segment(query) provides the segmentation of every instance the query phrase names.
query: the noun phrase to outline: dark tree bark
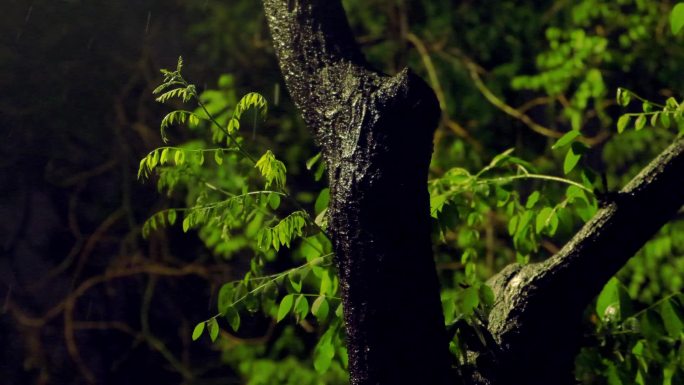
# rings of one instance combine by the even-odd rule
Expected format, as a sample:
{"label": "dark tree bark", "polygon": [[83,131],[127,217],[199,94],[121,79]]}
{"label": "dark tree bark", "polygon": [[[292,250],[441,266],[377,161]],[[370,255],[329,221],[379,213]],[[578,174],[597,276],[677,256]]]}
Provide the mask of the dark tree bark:
{"label": "dark tree bark", "polygon": [[679,140],[621,192],[616,201],[600,211],[559,254],[544,262],[523,267],[511,265],[491,281],[497,295],[487,326],[492,342],[483,351],[473,352],[470,367],[459,370],[459,378],[453,377],[430,238],[429,198],[426,186],[433,135],[440,113],[433,91],[409,69],[390,77],[370,68],[356,44],[339,0],[263,0],[278,59],[290,94],[311,129],[327,163],[331,192],[329,223],[343,295],[351,382],[358,385],[447,384],[457,383],[523,385],[567,383],[571,377],[577,331],[582,311],[604,284],[684,203],[684,184],[680,179],[684,169],[684,142]]}
{"label": "dark tree bark", "polygon": [[268,0],[264,2],[276,50],[289,91],[320,146],[327,164],[331,193],[329,209],[329,230],[332,236],[343,296],[351,378],[352,384],[446,384],[449,367],[449,354],[430,239],[429,195],[426,188],[428,167],[432,150],[432,136],[440,113],[436,99],[430,88],[408,69],[391,78],[370,68],[355,43],[339,1],[289,1]]}
{"label": "dark tree bark", "polygon": [[496,294],[496,301],[490,314],[488,329],[498,346],[488,354],[493,364],[480,367],[487,378],[504,379],[511,384],[559,384],[572,383],[572,371],[575,357],[579,349],[580,333],[579,327],[583,311],[610,278],[665,224],[673,217],[684,204],[684,139],[678,139],[654,160],[616,195],[613,201],[600,210],[556,255],[543,262],[524,266],[511,265],[490,281]]}

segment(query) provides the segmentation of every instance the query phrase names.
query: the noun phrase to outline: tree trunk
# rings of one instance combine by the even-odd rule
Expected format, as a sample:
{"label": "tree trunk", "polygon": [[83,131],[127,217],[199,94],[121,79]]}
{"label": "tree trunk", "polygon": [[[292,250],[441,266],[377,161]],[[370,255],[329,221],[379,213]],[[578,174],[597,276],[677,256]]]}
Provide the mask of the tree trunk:
{"label": "tree trunk", "polygon": [[449,367],[449,356],[436,272],[432,255],[427,172],[432,151],[432,138],[440,113],[437,101],[431,89],[408,69],[393,77],[386,76],[369,68],[355,44],[339,1],[264,1],[278,56],[291,95],[302,112],[307,125],[313,130],[327,164],[331,195],[329,210],[329,222],[344,301],[344,315],[348,344],[351,384],[446,384]]}
{"label": "tree trunk", "polygon": [[497,297],[486,327],[492,344],[472,354],[470,367],[459,369],[460,378],[451,375],[451,363],[431,246],[427,174],[432,148],[432,136],[441,111],[431,89],[408,69],[391,78],[370,68],[355,42],[339,0],[263,0],[278,60],[290,94],[313,133],[327,164],[331,193],[329,223],[343,295],[351,384],[365,385],[470,384],[519,385],[563,384],[571,382],[578,326],[583,310],[604,284],[684,203],[684,185],[679,178],[684,172],[684,140],[679,140],[628,186],[616,200],[598,213],[558,255],[540,264],[507,267],[491,281]]}

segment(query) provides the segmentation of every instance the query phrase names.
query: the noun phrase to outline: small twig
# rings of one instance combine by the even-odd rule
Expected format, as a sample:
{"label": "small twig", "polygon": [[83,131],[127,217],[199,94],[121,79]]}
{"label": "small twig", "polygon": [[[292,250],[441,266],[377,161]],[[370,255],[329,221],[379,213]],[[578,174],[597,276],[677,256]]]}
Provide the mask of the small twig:
{"label": "small twig", "polygon": [[[531,107],[542,104],[539,97],[525,104],[518,109],[511,106],[506,103],[492,92],[485,84],[481,77],[483,69],[470,59],[460,52],[452,54],[441,51],[438,53],[450,61],[456,61],[463,64],[466,68],[475,86],[486,99],[497,108],[508,115],[520,121],[534,131],[544,136],[557,139],[563,136],[566,133],[549,128],[538,123],[525,113]],[[592,145],[601,142],[608,137],[604,134],[592,138],[582,137],[577,139],[585,144]]]}
{"label": "small twig", "polygon": [[431,84],[439,103],[442,114],[442,120],[446,127],[447,127],[458,136],[466,140],[478,150],[482,150],[482,144],[471,136],[467,130],[461,125],[450,118],[445,95],[435,68],[427,48],[421,39],[413,33],[410,32],[406,34],[406,38],[416,49],[421,57],[429,78]]}

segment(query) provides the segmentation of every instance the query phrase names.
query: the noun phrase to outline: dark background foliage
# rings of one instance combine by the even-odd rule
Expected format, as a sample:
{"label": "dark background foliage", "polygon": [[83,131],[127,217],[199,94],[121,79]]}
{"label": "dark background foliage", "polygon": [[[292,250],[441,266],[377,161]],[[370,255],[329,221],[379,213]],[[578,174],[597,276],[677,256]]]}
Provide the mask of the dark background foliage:
{"label": "dark background foliage", "polygon": [[[288,99],[275,60],[261,7],[258,1],[151,1],[7,0],[0,8],[0,384],[54,384],[239,383],[255,374],[240,367],[240,362],[266,356],[273,362],[289,362],[297,368],[309,368],[306,357],[316,337],[289,326],[274,326],[257,316],[236,335],[241,342],[302,345],[297,365],[276,354],[233,352],[224,345],[190,341],[193,326],[213,312],[220,284],[242,277],[250,260],[244,255],[234,255],[229,262],[204,247],[201,241],[174,228],[142,241],[140,232],[143,221],[157,210],[182,201],[184,196],[160,197],[153,185],[136,182],[138,160],[161,143],[157,125],[166,110],[154,101],[151,91],[160,81],[159,69],[173,67],[179,54],[187,60],[186,76],[203,89],[215,88],[220,74],[232,74],[238,94],[258,90],[272,103],[269,119],[254,135],[254,143],[278,150],[288,169],[293,190],[309,208],[323,184],[307,174],[303,163],[315,153],[309,134]],[[596,141],[581,165],[607,174],[609,188],[617,189],[672,140],[674,133],[651,128],[613,138],[615,119],[624,111],[613,102],[616,87],[626,87],[658,103],[670,96],[682,97],[683,40],[670,35],[667,19],[672,1],[487,1],[345,1],[359,43],[376,67],[393,74],[408,64],[428,80],[441,96],[445,116],[438,130],[431,174],[437,178],[454,165],[475,171],[508,147],[546,173],[562,174],[562,154],[548,149],[555,139],[535,132],[525,120],[508,114],[484,95],[489,92],[554,133],[566,133],[577,115],[584,134]],[[682,218],[665,228],[621,273],[630,296],[641,309],[684,287]],[[629,343],[598,332],[596,315],[587,310],[587,353],[579,361],[584,383],[607,384],[615,356],[611,348]],[[480,245],[482,275],[486,277],[517,258],[506,231],[506,218],[493,218]],[[463,273],[458,261],[464,246],[458,229],[436,247],[441,277],[452,286]],[[577,218],[554,239],[540,240],[541,250],[532,259],[542,258],[558,249],[581,223]],[[192,134],[176,128],[169,133],[176,143],[191,139]],[[551,187],[544,193],[551,201],[563,193]],[[580,90],[596,86],[601,89],[587,99]],[[524,197],[540,186],[519,185]],[[434,69],[427,65],[421,49],[429,51]],[[592,69],[602,74],[599,82],[589,76]],[[276,262],[272,270],[291,265],[287,262]],[[419,40],[407,39],[411,31]]]}

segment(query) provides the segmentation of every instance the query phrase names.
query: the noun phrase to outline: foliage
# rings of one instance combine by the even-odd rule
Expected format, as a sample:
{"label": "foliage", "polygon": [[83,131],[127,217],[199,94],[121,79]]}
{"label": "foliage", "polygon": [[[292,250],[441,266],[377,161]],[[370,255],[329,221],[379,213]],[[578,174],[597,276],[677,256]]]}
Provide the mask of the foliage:
{"label": "foliage", "polygon": [[[443,88],[467,84],[458,105],[449,99],[442,105],[447,113],[473,123],[466,128],[489,147],[480,154],[464,139],[438,131],[429,187],[445,320],[455,335],[450,348],[461,363],[466,362],[468,345],[462,320],[476,330],[493,300],[485,280],[509,262],[527,263],[548,257],[605,203],[611,185],[620,185],[654,153],[682,131],[682,102],[671,96],[661,105],[639,78],[626,84],[614,74],[628,72],[660,59],[648,57],[645,48],[655,45],[660,53],[673,39],[657,35],[663,19],[663,2],[582,0],[559,8],[542,22],[525,25],[514,19],[541,13],[535,6],[496,1],[502,11],[494,29],[489,11],[468,12],[437,2],[415,2],[417,28],[430,32],[454,19],[464,18],[463,41],[453,50],[434,52]],[[339,383],[345,380],[346,357],[340,300],[324,221],[329,191],[318,189],[313,211],[292,192],[286,168],[291,166],[275,157],[275,148],[262,149],[260,158],[250,155],[259,144],[242,134],[252,108],[253,123],[266,118],[266,98],[252,92],[238,101],[230,76],[220,78],[219,89],[200,92],[182,78],[180,62],[177,70],[164,72],[165,80],[158,92],[160,101],[198,102],[197,110],[174,110],[161,121],[163,138],[176,124],[184,124],[204,139],[151,151],[140,163],[139,176],[146,179],[156,172],[159,191],[183,196],[188,207],[168,209],[149,218],[143,229],[144,234],[181,221],[185,232],[195,229],[207,247],[228,260],[248,254],[249,266],[242,279],[224,284],[219,291],[216,315],[197,324],[192,336],[195,341],[207,335],[224,349],[224,358],[251,383],[288,383],[290,377],[302,383]],[[682,273],[681,220],[669,224],[602,292],[585,325],[592,341],[577,358],[577,377],[585,383],[676,383],[682,373],[681,346]],[[480,60],[492,68],[481,84],[510,105],[525,103],[531,94],[544,99],[543,112],[532,115],[552,132],[545,138],[509,123],[510,117],[501,118],[502,107],[481,102],[483,88],[473,91],[473,60]],[[383,26],[393,18],[358,1],[347,1],[354,26],[383,42],[368,48],[371,59],[393,68],[400,46]],[[247,322],[260,314],[281,325],[267,343],[254,347],[236,342]],[[511,60],[496,57],[502,35],[528,37],[540,32],[545,38],[528,47],[515,40],[504,48]],[[669,80],[679,67],[667,64],[655,77]],[[316,180],[321,179],[323,165],[316,156],[306,163],[309,170],[318,164]],[[670,18],[672,33],[681,29],[677,7]],[[648,99],[619,86],[648,91]],[[408,57],[420,69],[425,57]],[[639,101],[640,110],[617,111],[615,107],[633,108]],[[500,126],[495,135],[482,128]],[[615,131],[620,134],[606,143]]]}
{"label": "foliage", "polygon": [[[249,269],[241,280],[226,283],[219,289],[216,315],[195,325],[191,339],[197,340],[207,333],[212,342],[219,339],[219,322],[226,322],[234,332],[239,332],[243,318],[260,312],[280,323],[291,320],[312,330],[320,330],[320,337],[312,352],[313,367],[320,373],[327,372],[332,364],[338,376],[344,376],[346,362],[337,279],[331,267],[331,245],[321,228],[288,192],[285,165],[268,149],[258,160],[246,149],[246,140],[240,133],[242,119],[251,108],[260,119],[266,118],[267,105],[264,97],[256,93],[247,94],[231,108],[213,91],[198,93],[195,86],[187,82],[182,75],[182,59],[179,58],[175,71],[163,70],[164,82],[154,90],[160,103],[179,98],[183,102],[193,101],[198,105],[196,111],[174,110],[161,121],[162,135],[168,140],[165,131],[173,124],[185,124],[210,138],[217,148],[208,148],[204,141],[194,141],[178,147],[164,147],[153,150],[140,161],[138,175],[142,180],[157,174],[157,185],[160,191],[170,194],[180,187],[184,189],[189,207],[165,209],[150,217],[143,226],[143,235],[148,236],[155,230],[181,222],[184,233],[196,229],[207,247],[228,258],[242,250],[250,250]],[[265,274],[268,261],[273,262],[277,253],[285,248],[290,250],[293,261],[304,261],[302,265],[274,274]],[[240,369],[253,374],[252,370],[268,371],[267,366],[285,370],[297,370],[300,376],[301,365],[295,361],[275,362],[263,360]],[[327,202],[319,199],[316,205],[319,213],[325,209]],[[293,336],[284,333],[276,339],[283,344]],[[315,376],[306,375],[308,383],[318,383]],[[227,179],[223,171],[230,168],[231,177]],[[250,383],[261,383],[257,375]],[[224,78],[218,83],[231,83]]]}

